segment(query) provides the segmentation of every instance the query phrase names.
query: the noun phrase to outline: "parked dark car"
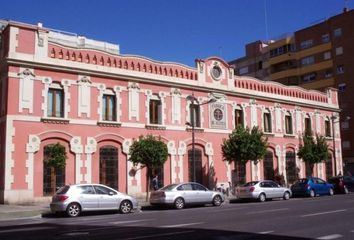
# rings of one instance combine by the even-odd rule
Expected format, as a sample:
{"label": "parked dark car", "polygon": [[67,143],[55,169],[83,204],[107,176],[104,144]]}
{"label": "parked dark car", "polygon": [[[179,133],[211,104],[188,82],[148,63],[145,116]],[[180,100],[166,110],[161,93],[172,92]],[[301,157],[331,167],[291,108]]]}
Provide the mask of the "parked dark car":
{"label": "parked dark car", "polygon": [[308,178],[299,179],[295,184],[291,186],[291,189],[293,196],[307,196],[314,197],[318,195],[328,195],[332,196],[334,193],[334,185],[329,183],[328,183],[322,179],[315,177],[306,177]]}
{"label": "parked dark car", "polygon": [[328,182],[334,185],[334,189],[335,193],[341,193],[346,194],[350,192],[354,192],[354,177],[350,176],[337,176],[329,179]]}

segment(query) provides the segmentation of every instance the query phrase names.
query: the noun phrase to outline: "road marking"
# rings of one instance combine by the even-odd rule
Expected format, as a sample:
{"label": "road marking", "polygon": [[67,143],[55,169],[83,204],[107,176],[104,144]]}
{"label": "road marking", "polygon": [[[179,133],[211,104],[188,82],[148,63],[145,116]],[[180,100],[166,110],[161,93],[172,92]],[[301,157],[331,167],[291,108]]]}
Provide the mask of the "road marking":
{"label": "road marking", "polygon": [[343,237],[343,235],[337,234],[331,234],[333,235],[329,235],[316,238],[316,239],[323,240],[328,240],[335,239]]}
{"label": "road marking", "polygon": [[301,217],[308,217],[321,215],[335,213],[347,211],[347,209],[340,209],[342,210],[338,210],[325,212],[314,213],[314,214],[301,215]]}
{"label": "road marking", "polygon": [[217,210],[207,211],[210,213],[214,213],[225,212],[229,212],[235,210],[245,209],[248,207],[240,207],[238,208],[230,208]]}
{"label": "road marking", "polygon": [[255,211],[247,213],[248,215],[251,214],[267,213],[271,212],[284,211],[289,210],[289,208],[288,208],[282,208],[278,209],[274,209],[261,211]]}
{"label": "road marking", "polygon": [[21,229],[17,228],[18,229],[4,230],[0,231],[0,233],[7,233],[16,232],[31,231],[35,231],[47,229],[52,229],[55,227],[33,227],[31,228],[19,228]]}
{"label": "road marking", "polygon": [[174,235],[183,234],[194,232],[193,230],[189,231],[175,232],[174,232],[162,234],[148,235],[136,237],[130,238],[125,238],[125,240],[132,240],[139,239],[154,238],[168,236]]}
{"label": "road marking", "polygon": [[258,234],[267,234],[275,232],[273,231],[266,231],[262,232],[258,232]]}
{"label": "road marking", "polygon": [[160,226],[160,228],[173,228],[182,227],[196,225],[202,224],[205,222],[196,222],[194,223],[188,223],[182,224],[168,225]]}
{"label": "road marking", "polygon": [[69,232],[71,233],[66,233],[61,236],[78,236],[89,235],[89,232]]}
{"label": "road marking", "polygon": [[121,224],[125,224],[136,223],[146,221],[152,221],[156,219],[144,219],[142,220],[133,220],[121,221],[109,222],[109,224],[118,224],[116,225]]}

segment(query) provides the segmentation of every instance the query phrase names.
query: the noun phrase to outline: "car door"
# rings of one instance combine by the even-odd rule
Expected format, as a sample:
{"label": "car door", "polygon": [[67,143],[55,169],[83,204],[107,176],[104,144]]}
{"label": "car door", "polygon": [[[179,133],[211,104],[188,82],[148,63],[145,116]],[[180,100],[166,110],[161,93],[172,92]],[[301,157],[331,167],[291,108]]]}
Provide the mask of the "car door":
{"label": "car door", "polygon": [[284,193],[284,189],[277,184],[278,183],[273,182],[269,182],[270,187],[272,190],[273,194],[273,198],[279,198],[283,197]]}
{"label": "car door", "polygon": [[77,192],[79,195],[79,197],[78,197],[81,204],[83,210],[94,210],[99,208],[99,196],[96,194],[94,189],[92,185],[83,185],[81,186],[77,186]]}
{"label": "car door", "polygon": [[111,190],[111,189],[101,185],[94,185],[94,189],[95,189],[97,195],[99,195],[99,208],[102,209],[118,209],[118,201],[117,192]]}
{"label": "car door", "polygon": [[212,192],[208,191],[208,189],[201,185],[197,183],[192,183],[193,192],[196,194],[196,202],[199,203],[210,203],[212,200]]}
{"label": "car door", "polygon": [[192,204],[197,202],[197,196],[194,192],[191,184],[189,183],[185,183],[187,184],[183,184],[176,189],[179,191],[179,195],[182,196],[186,204]]}
{"label": "car door", "polygon": [[272,188],[270,182],[266,181],[265,182],[261,182],[259,185],[261,189],[261,191],[265,193],[266,194],[266,198],[272,198],[274,197],[274,193]]}

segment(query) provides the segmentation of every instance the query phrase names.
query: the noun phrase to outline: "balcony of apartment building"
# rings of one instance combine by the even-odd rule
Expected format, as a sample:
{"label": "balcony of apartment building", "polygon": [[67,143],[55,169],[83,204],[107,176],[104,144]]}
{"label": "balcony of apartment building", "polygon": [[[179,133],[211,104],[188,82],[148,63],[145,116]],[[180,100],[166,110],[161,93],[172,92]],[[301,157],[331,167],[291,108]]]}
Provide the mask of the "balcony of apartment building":
{"label": "balcony of apartment building", "polygon": [[270,68],[271,80],[276,81],[278,80],[276,79],[286,78],[291,76],[298,75],[297,72],[298,65],[296,60],[292,59],[293,60],[289,60],[282,62],[276,64],[270,65]]}

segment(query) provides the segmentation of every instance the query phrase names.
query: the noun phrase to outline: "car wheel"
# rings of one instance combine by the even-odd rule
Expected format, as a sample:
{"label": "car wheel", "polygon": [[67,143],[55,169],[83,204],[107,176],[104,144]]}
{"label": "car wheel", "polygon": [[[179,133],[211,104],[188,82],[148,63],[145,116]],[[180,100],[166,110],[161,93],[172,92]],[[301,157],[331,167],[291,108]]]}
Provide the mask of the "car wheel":
{"label": "car wheel", "polygon": [[214,206],[220,206],[222,203],[222,199],[220,195],[216,195],[213,199],[213,202],[212,202]]}
{"label": "car wheel", "polygon": [[348,194],[349,192],[348,188],[345,186],[344,187],[344,194]]}
{"label": "car wheel", "polygon": [[69,217],[75,217],[79,216],[81,212],[81,208],[79,204],[77,203],[71,203],[67,208],[66,212]]}
{"label": "car wheel", "polygon": [[119,209],[120,213],[125,214],[130,213],[132,209],[132,203],[130,201],[126,200],[125,200],[121,202],[120,207]]}
{"label": "car wheel", "polygon": [[266,200],[266,195],[263,193],[259,195],[259,201],[261,202],[265,202]]}
{"label": "car wheel", "polygon": [[290,193],[289,192],[285,192],[283,198],[285,200],[289,200],[290,198]]}
{"label": "car wheel", "polygon": [[331,187],[329,190],[329,195],[332,196],[334,195],[334,191]]}
{"label": "car wheel", "polygon": [[310,191],[310,197],[312,197],[312,198],[316,196],[316,194],[314,190],[312,188]]}
{"label": "car wheel", "polygon": [[183,209],[185,205],[185,203],[183,199],[181,198],[177,198],[174,203],[174,207],[177,209]]}

